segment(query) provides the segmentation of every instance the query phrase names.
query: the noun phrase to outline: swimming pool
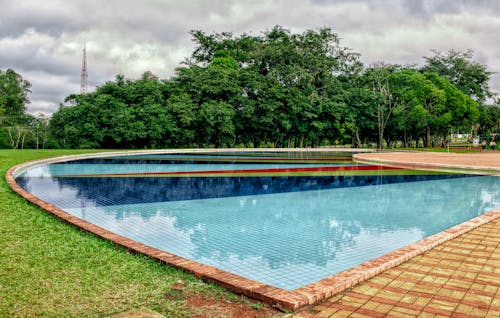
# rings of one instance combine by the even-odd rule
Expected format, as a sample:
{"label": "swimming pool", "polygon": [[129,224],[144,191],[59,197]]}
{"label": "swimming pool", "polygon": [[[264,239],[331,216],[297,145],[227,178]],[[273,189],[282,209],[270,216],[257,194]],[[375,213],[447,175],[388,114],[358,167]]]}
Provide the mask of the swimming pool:
{"label": "swimming pool", "polygon": [[350,154],[314,153],[237,153],[196,153],[119,155],[36,165],[24,170],[17,175],[16,181],[22,188],[44,201],[54,205],[75,216],[143,244],[255,281],[287,291],[293,291],[432,235],[500,206],[500,199],[497,194],[500,183],[499,177],[419,171],[357,164],[350,161]]}

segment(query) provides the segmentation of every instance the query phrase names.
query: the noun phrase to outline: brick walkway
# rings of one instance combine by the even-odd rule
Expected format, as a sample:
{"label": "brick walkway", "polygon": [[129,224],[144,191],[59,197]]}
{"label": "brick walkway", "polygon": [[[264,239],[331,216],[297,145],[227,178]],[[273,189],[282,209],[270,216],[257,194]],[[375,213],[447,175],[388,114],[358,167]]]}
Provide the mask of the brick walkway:
{"label": "brick walkway", "polygon": [[435,317],[500,317],[500,217],[467,233],[436,247],[429,251],[407,262],[386,271],[354,287],[335,296],[320,304],[298,313],[293,317]]}
{"label": "brick walkway", "polygon": [[[400,265],[386,271],[309,309],[296,313],[293,317],[448,317],[500,317],[500,217],[473,230],[444,243]],[[421,153],[417,154],[391,153],[359,155],[365,159],[389,162],[393,160],[402,163],[412,163],[419,162],[425,165],[444,166],[454,165],[465,168],[491,168],[500,170],[500,153],[463,154],[437,154]]]}

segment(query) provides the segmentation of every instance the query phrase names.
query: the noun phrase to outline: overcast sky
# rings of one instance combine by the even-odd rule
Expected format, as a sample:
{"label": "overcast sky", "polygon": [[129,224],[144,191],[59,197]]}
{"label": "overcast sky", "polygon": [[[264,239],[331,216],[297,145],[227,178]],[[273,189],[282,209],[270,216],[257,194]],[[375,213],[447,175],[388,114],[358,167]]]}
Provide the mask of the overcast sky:
{"label": "overcast sky", "polygon": [[[60,102],[70,93],[79,93],[83,42],[87,42],[88,85],[90,91],[121,74],[134,79],[148,69],[161,78],[169,78],[182,60],[190,55],[193,47],[189,30],[202,30],[209,33],[227,31],[238,35],[244,33],[258,35],[276,25],[280,25],[294,32],[329,27],[342,38],[341,45],[349,47],[354,51],[360,53],[365,64],[381,61],[404,64],[423,64],[423,56],[433,56],[432,50],[473,50],[475,60],[488,66],[490,71],[500,72],[500,0],[255,0],[251,1],[193,0],[0,0],[0,69],[12,68],[33,84],[28,111],[32,113],[56,111]],[[494,91],[500,92],[500,74],[495,74],[490,84]]]}

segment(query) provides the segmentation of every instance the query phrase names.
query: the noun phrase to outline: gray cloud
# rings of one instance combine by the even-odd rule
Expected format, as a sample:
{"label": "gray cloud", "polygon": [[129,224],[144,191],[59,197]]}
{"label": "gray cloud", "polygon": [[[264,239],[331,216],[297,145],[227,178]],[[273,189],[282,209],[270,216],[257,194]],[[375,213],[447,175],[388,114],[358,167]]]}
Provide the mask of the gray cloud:
{"label": "gray cloud", "polygon": [[[406,64],[421,64],[424,56],[431,55],[430,49],[449,50],[474,50],[476,60],[489,66],[492,71],[500,72],[500,45],[497,38],[500,27],[500,2],[496,0],[481,0],[477,1],[459,0],[278,0],[231,1],[221,0],[147,0],[143,1],[127,0],[77,0],[73,1],[55,0],[0,0],[0,69],[13,68],[32,83],[31,103],[28,107],[30,112],[54,112],[67,94],[79,92],[83,41],[87,42],[89,85],[91,89],[121,74],[135,78],[148,69],[162,78],[168,78],[183,59],[189,56],[193,47],[188,31],[198,29],[209,33],[227,31],[237,34],[248,33],[257,35],[279,24],[296,32],[328,26],[340,35],[343,44],[362,54],[363,61],[368,64],[378,61]],[[494,75],[490,86],[500,92],[500,75]]]}

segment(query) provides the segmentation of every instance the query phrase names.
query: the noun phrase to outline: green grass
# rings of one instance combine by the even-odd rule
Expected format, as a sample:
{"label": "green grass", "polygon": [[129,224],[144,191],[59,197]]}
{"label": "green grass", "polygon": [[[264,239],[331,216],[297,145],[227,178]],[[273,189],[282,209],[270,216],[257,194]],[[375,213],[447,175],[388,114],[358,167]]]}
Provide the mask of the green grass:
{"label": "green grass", "polygon": [[[158,312],[168,317],[188,317],[193,314],[184,297],[171,297],[171,286],[181,279],[186,286],[183,293],[200,293],[209,298],[223,298],[236,301],[238,297],[216,286],[204,283],[190,275],[142,256],[133,254],[109,242],[61,221],[40,208],[29,203],[17,195],[8,186],[4,178],[0,179],[0,317],[101,317],[137,308],[147,308]],[[67,150],[0,150],[0,172],[4,175],[9,167],[22,162],[47,157],[80,153],[88,153],[93,151]]]}

